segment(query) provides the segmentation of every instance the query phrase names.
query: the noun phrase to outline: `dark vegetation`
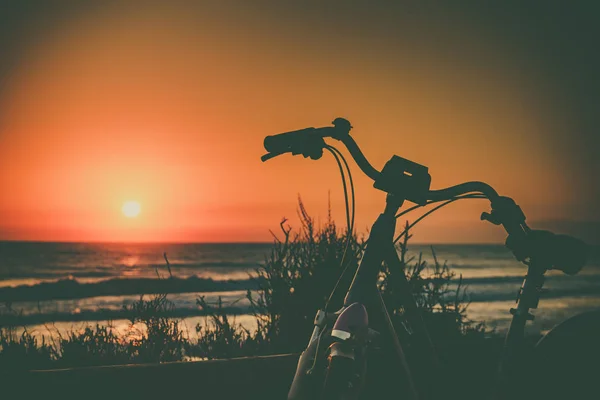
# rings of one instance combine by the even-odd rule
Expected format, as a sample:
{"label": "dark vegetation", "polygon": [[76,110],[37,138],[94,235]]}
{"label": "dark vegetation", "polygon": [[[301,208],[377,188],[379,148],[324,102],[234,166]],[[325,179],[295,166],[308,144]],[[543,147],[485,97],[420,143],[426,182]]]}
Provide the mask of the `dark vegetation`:
{"label": "dark vegetation", "polygon": [[[168,315],[171,305],[166,294],[143,296],[136,303],[123,307],[132,327],[126,334],[117,334],[110,324],[90,326],[80,331],[73,331],[64,336],[57,333],[53,339],[38,339],[26,329],[18,336],[16,326],[6,324],[0,327],[0,369],[22,370],[117,364],[151,363],[197,359],[208,359],[296,352],[303,350],[311,331],[316,310],[323,306],[343,269],[349,267],[340,284],[340,288],[331,301],[332,308],[339,307],[359,258],[365,240],[339,229],[330,217],[323,226],[318,227],[300,202],[299,211],[302,227],[294,232],[283,219],[280,232],[274,235],[274,244],[262,267],[258,268],[253,284],[257,291],[247,291],[251,312],[256,322],[256,329],[250,330],[238,323],[229,313],[234,305],[224,305],[220,300],[215,304],[210,304],[202,297],[197,298],[197,304],[206,314],[204,322],[195,327],[196,338],[183,329],[183,321]],[[465,316],[468,303],[460,277],[456,277],[446,264],[436,261],[432,266],[420,259],[408,259],[406,253],[410,237],[408,233],[398,247],[405,273],[432,333],[434,342],[450,359],[462,348],[454,346],[445,353],[443,344],[449,340],[468,343],[474,349],[482,343],[486,331],[483,324],[470,321]],[[395,284],[388,268],[384,266],[381,276],[380,287],[397,331],[401,334],[405,332],[402,307],[398,303]],[[348,245],[343,266],[341,263],[347,243]]]}

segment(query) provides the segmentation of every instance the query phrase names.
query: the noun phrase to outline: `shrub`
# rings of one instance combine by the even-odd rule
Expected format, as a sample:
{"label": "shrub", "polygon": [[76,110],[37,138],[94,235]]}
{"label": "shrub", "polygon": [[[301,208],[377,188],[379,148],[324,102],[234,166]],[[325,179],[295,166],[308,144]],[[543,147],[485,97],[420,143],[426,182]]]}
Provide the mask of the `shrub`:
{"label": "shrub", "polygon": [[[257,270],[258,297],[247,294],[254,315],[258,322],[259,329],[265,337],[268,349],[263,349],[270,353],[297,351],[303,350],[310,336],[316,311],[322,308],[341,274],[347,268],[339,283],[339,288],[348,288],[366,242],[353,233],[340,232],[330,216],[322,227],[317,227],[299,200],[300,231],[294,234],[284,219],[280,225],[284,238],[280,239],[275,235],[274,245],[263,268]],[[412,236],[406,232],[404,240],[397,245],[402,271],[393,271],[384,263],[380,277],[379,287],[397,332],[402,335],[407,324],[398,294],[398,272],[404,272],[433,340],[445,340],[475,334],[483,337],[485,326],[468,320],[466,314],[468,305],[466,291],[459,276],[457,287],[453,289],[451,285],[455,280],[455,276],[446,263],[440,264],[433,249],[434,264],[430,266],[421,258],[407,258],[408,242]],[[341,305],[346,290],[337,290],[331,301],[331,305]],[[348,248],[344,257],[346,243]]]}
{"label": "shrub", "polygon": [[144,300],[142,295],[139,300],[128,307],[124,306],[124,310],[130,314],[129,319],[133,327],[140,322],[144,328],[139,330],[128,339],[129,352],[137,362],[152,362],[181,361],[185,355],[185,349],[187,345],[187,341],[179,325],[179,321],[168,317],[169,312],[173,309],[173,303],[167,299],[167,294],[156,294],[149,300]]}
{"label": "shrub", "polygon": [[[348,273],[344,274],[339,286],[344,287],[348,285],[352,278],[351,272],[356,268],[361,244],[355,235],[339,232],[336,225],[329,215],[324,226],[320,228],[315,226],[314,219],[309,216],[301,200],[299,200],[299,214],[302,225],[299,233],[292,233],[292,229],[285,225],[285,218],[280,224],[283,236],[282,240],[273,233],[275,239],[273,247],[266,259],[263,267],[256,270],[257,276],[258,294],[255,298],[249,291],[247,296],[251,304],[251,310],[257,321],[259,330],[264,333],[268,349],[265,350],[271,353],[297,351],[302,350],[306,345],[311,332],[316,311],[323,306],[344,268],[348,267]],[[344,294],[339,290],[332,299],[331,304],[340,304]],[[348,247],[345,258],[344,251],[348,242]],[[344,258],[344,266],[340,265]]]}
{"label": "shrub", "polygon": [[25,329],[21,335],[17,337],[14,334],[14,329],[10,328],[0,327],[0,372],[20,370],[37,369],[49,368],[55,358],[55,349],[43,340],[40,342],[29,332]]}
{"label": "shrub", "polygon": [[262,331],[258,328],[255,332],[251,332],[240,324],[236,323],[235,316],[231,321],[223,307],[221,297],[218,298],[216,306],[210,305],[202,295],[197,300],[197,305],[207,312],[204,324],[197,324],[196,329],[198,336],[197,344],[191,348],[194,356],[206,359],[221,358],[228,358],[254,355],[259,353],[262,349],[266,347],[266,340]]}
{"label": "shrub", "polygon": [[[411,291],[433,341],[448,340],[456,339],[466,335],[483,337],[486,332],[485,323],[476,323],[468,319],[466,314],[469,303],[466,289],[462,283],[462,275],[458,277],[456,285],[452,289],[452,285],[456,280],[456,275],[449,267],[446,262],[440,263],[433,247],[431,249],[434,261],[431,265],[422,259],[422,253],[417,257],[407,257],[409,239],[413,236],[408,233],[408,221],[405,226],[405,233],[402,241],[397,244],[400,261],[400,267],[408,282]],[[384,262],[379,287],[398,334],[403,334],[409,328],[398,293],[400,289],[396,273],[401,271],[392,271],[388,264]]]}
{"label": "shrub", "polygon": [[84,331],[78,332],[72,331],[68,333],[66,337],[60,337],[58,350],[59,360],[59,364],[70,366],[74,365],[83,366],[105,365],[116,364],[125,364],[134,361],[134,357],[128,346],[124,344],[122,339],[109,327],[96,324],[95,328],[91,327],[85,327]]}

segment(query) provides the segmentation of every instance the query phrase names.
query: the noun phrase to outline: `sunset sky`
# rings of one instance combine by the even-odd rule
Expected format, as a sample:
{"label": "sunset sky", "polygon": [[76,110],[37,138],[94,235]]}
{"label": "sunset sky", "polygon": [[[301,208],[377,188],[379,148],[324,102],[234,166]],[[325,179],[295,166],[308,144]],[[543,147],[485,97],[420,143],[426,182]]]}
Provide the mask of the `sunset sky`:
{"label": "sunset sky", "polygon": [[[123,5],[119,2],[15,2],[0,9],[0,240],[89,241],[181,241],[185,242],[268,241],[283,216],[297,228],[296,211],[298,193],[313,216],[325,219],[329,192],[335,220],[344,224],[343,196],[337,165],[329,155],[316,162],[288,155],[262,164],[264,136],[311,126],[327,126],[337,117],[348,118],[354,127],[351,133],[378,170],[394,153],[429,166],[434,189],[470,180],[484,180],[522,205],[532,227],[549,228],[600,242],[598,137],[600,93],[597,11],[578,6],[568,9],[523,7],[509,2],[491,9],[473,5],[411,6],[388,2],[152,2]],[[479,221],[479,213],[490,208],[484,201],[466,201],[439,212],[414,232],[417,242],[501,242],[506,234],[500,228]],[[357,190],[357,229],[363,233],[383,208],[385,196],[352,164]]]}

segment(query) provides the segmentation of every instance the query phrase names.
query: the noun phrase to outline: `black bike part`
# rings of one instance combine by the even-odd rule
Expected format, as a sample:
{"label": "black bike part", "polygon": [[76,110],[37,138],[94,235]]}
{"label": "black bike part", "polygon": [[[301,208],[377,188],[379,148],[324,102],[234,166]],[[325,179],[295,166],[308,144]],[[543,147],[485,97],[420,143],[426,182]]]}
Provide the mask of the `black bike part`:
{"label": "black bike part", "polygon": [[305,140],[307,136],[312,135],[313,137],[316,129],[312,127],[283,133],[282,133],[265,137],[264,142],[264,147],[268,152],[281,153],[290,151],[296,144]]}
{"label": "black bike part", "polygon": [[[340,264],[343,270],[335,284],[325,304],[324,311],[327,314],[331,300],[337,291],[339,284],[344,278],[351,263],[345,261],[352,237],[352,233],[354,228],[355,210],[355,194],[353,181],[351,172],[345,158],[341,152],[333,146],[325,145],[325,149],[331,152],[338,165],[342,179],[346,209],[347,225],[347,231],[346,240],[342,257]],[[348,180],[350,184],[351,192],[352,214],[350,217],[350,211],[347,188],[344,170],[340,161],[342,161],[348,175]]]}
{"label": "black bike part", "polygon": [[310,128],[287,132],[266,137],[264,141],[264,147],[269,152],[260,158],[263,162],[280,155],[287,153],[298,154],[302,154],[306,157],[305,153],[317,152],[316,147],[325,145],[323,138],[328,137],[342,141],[361,170],[372,179],[376,180],[380,174],[368,161],[353,138],[348,134],[352,127],[348,121],[342,118],[337,118],[333,121],[334,127]]}
{"label": "black bike part", "polygon": [[528,377],[527,398],[531,399],[538,398],[547,400],[554,399],[583,399],[596,397],[600,390],[600,365],[598,361],[600,357],[600,310],[595,310],[576,315],[559,324],[542,337],[535,347],[532,368],[529,372]]}
{"label": "black bike part", "polygon": [[368,239],[368,243],[365,249],[351,284],[344,299],[344,306],[348,306],[356,302],[364,304],[368,304],[373,298],[387,245],[393,240],[396,223],[395,214],[398,208],[395,205],[391,207],[386,207],[386,211],[379,216],[373,225]]}
{"label": "black bike part", "polygon": [[302,154],[305,157],[309,157],[314,160],[318,159],[322,156],[325,143],[322,135],[314,128],[305,129],[266,137],[264,141],[264,148],[271,153],[262,157],[263,159],[272,154],[278,155],[290,152],[294,155]]}
{"label": "black bike part", "polygon": [[447,200],[464,194],[476,192],[484,194],[490,201],[494,201],[498,196],[498,194],[492,186],[483,182],[475,181],[467,182],[447,188],[429,191],[427,199],[437,201],[442,200]]}
{"label": "black bike part", "polygon": [[[523,377],[522,354],[525,322],[534,318],[529,312],[529,308],[537,308],[545,271],[554,268],[569,274],[577,273],[584,264],[590,249],[583,242],[570,237],[542,231],[532,231],[525,222],[525,215],[517,204],[510,198],[501,196],[488,184],[481,182],[468,182],[439,190],[428,190],[424,199],[424,182],[429,186],[425,167],[411,164],[406,160],[396,157],[393,164],[388,163],[384,176],[370,165],[357,145],[348,133],[351,127],[348,121],[337,118],[333,127],[308,129],[289,132],[265,139],[265,148],[271,153],[262,157],[263,161],[283,153],[302,154],[306,157],[319,158],[325,145],[323,138],[330,137],[340,140],[344,143],[363,172],[377,182],[375,186],[388,191],[388,204],[373,226],[366,248],[344,302],[345,306],[355,301],[365,304],[376,325],[383,320],[373,310],[375,295],[381,296],[377,289],[378,274],[384,258],[394,258],[385,254],[386,244],[392,240],[395,226],[394,214],[406,199],[422,204],[452,199],[468,193],[480,193],[490,200],[493,212],[482,214],[481,219],[504,227],[508,235],[506,243],[518,259],[528,265],[529,269],[517,302],[517,308],[512,310],[513,320],[506,339],[507,356],[503,360],[504,372],[509,376],[508,387],[517,381],[513,377]],[[394,331],[384,305],[383,314],[391,327],[390,332]],[[393,180],[404,180],[404,185]],[[409,306],[415,302],[406,299]],[[412,180],[415,171],[418,179]]]}
{"label": "black bike part", "polygon": [[[498,386],[497,393],[501,399],[516,399],[523,394],[523,389],[531,375],[531,358],[525,342],[525,327],[527,322],[535,318],[529,311],[537,308],[542,290],[545,272],[550,269],[557,269],[572,275],[578,272],[584,265],[588,255],[589,249],[585,243],[565,235],[556,235],[548,231],[534,230],[528,230],[524,222],[524,215],[519,216],[514,204],[505,200],[506,210],[511,210],[512,219],[506,220],[506,215],[502,213],[492,216],[493,223],[502,223],[508,231],[512,229],[506,241],[506,246],[511,249],[517,259],[528,264],[528,272],[524,280],[517,299],[517,307],[510,310],[513,317],[506,338],[498,376]],[[519,226],[523,229],[520,233]]]}
{"label": "black bike part", "polygon": [[552,249],[553,268],[560,270],[569,275],[574,275],[580,271],[586,264],[591,254],[591,247],[584,242],[571,236],[565,235],[555,235],[555,240]]}
{"label": "black bike part", "polygon": [[509,310],[513,316],[505,341],[505,349],[501,363],[501,369],[502,373],[510,374],[512,369],[519,364],[518,355],[522,353],[526,321],[534,320],[534,316],[530,313],[530,309],[535,309],[538,305],[544,280],[544,275],[547,265],[539,262],[534,259],[529,265],[527,274],[519,291],[516,308]]}
{"label": "black bike part", "polygon": [[[446,201],[429,210],[407,226],[405,228],[394,240],[394,244],[398,242],[403,236],[407,235],[410,230],[421,221],[433,213],[446,206],[456,201],[464,199],[481,199],[486,197],[480,194],[467,194]],[[400,213],[396,215],[396,219],[418,208],[423,207],[418,205],[409,208]],[[436,203],[439,201],[430,201],[425,204],[428,205]]]}
{"label": "black bike part", "polygon": [[586,262],[591,248],[584,242],[571,236],[553,234],[552,232],[541,230],[531,230],[522,240],[509,235],[506,241],[506,245],[513,253],[517,260],[523,261],[529,258],[534,258],[548,266],[548,269],[556,269],[570,275],[574,275],[582,269]]}
{"label": "black bike part", "polygon": [[369,324],[368,314],[364,304],[354,303],[341,312],[332,328],[331,336],[334,341],[329,349],[328,364],[324,385],[323,399],[357,399],[364,385],[365,377],[365,361],[364,356],[366,348]]}
{"label": "black bike part", "polygon": [[417,204],[422,205],[426,205],[431,182],[431,178],[427,167],[398,156],[393,156],[385,165],[374,183],[374,187],[378,189],[405,199]]}
{"label": "black bike part", "polygon": [[342,118],[336,118],[333,122],[334,127],[328,127],[316,128],[312,127],[269,136],[264,139],[264,148],[270,153],[262,157],[263,162],[275,156],[290,152],[294,155],[300,154],[313,159],[317,159],[321,157],[325,144],[323,138],[330,137],[340,140],[348,136],[351,128],[350,122]]}
{"label": "black bike part", "polygon": [[362,171],[366,175],[373,180],[377,180],[379,176],[380,172],[373,167],[368,161],[353,138],[349,135],[340,139],[346,147],[352,156],[356,163]]}
{"label": "black bike part", "polygon": [[525,222],[526,218],[521,208],[517,205],[513,199],[505,196],[499,196],[491,200],[492,211],[490,214],[482,212],[481,219],[486,220],[496,225],[502,225],[514,242],[524,241],[530,229]]}
{"label": "black bike part", "polygon": [[328,358],[328,365],[324,382],[322,396],[322,400],[353,399],[357,399],[359,394],[355,387],[359,384],[357,375],[353,350],[349,344],[337,342],[330,347],[331,354]]}
{"label": "black bike part", "polygon": [[[395,215],[403,199],[388,194],[386,208],[372,227],[364,253],[349,289],[344,300],[346,306],[356,302],[363,304],[368,308],[369,324],[378,329],[382,329],[381,336],[381,341],[394,350],[383,355],[383,362],[391,368],[385,374],[388,379],[384,379],[383,385],[387,388],[393,388],[396,392],[403,391],[407,399],[417,399],[416,391],[411,373],[405,358],[404,351],[398,340],[394,327],[377,286],[377,283],[383,260],[390,257],[390,248],[397,258],[392,241],[395,228]],[[399,274],[399,279],[406,279],[401,269],[397,269],[392,273]],[[404,299],[410,301],[416,307],[413,297],[409,293]],[[373,377],[367,377],[367,382],[379,381],[380,377]],[[414,309],[409,304],[408,308]]]}
{"label": "black bike part", "polygon": [[[390,352],[387,359],[391,358],[394,360],[388,365],[391,365],[393,369],[393,378],[397,386],[403,389],[404,395],[402,398],[405,400],[416,400],[419,398],[417,389],[415,385],[414,378],[403,348],[399,340],[392,321],[390,317],[386,306],[380,291],[377,291],[377,296],[380,306],[380,310],[384,320],[387,334],[387,338],[391,343],[394,352]],[[400,374],[395,372],[400,370]]]}

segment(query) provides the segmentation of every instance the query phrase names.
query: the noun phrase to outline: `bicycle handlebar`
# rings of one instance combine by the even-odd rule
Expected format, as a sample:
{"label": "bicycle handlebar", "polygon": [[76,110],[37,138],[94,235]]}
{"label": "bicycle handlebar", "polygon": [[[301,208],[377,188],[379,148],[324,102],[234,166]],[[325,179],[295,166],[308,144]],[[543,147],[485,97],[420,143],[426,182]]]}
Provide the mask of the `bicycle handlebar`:
{"label": "bicycle handlebar", "polygon": [[[305,157],[316,159],[321,158],[322,150],[325,145],[324,138],[329,137],[340,141],[344,144],[363,173],[375,181],[381,176],[381,172],[374,168],[367,159],[354,139],[350,136],[349,132],[352,127],[348,121],[342,118],[338,118],[333,121],[334,127],[307,128],[264,137],[264,148],[269,152],[261,157],[262,162],[286,153],[291,153],[295,155],[301,154]],[[439,190],[429,190],[427,200],[446,200],[464,194],[472,192],[481,192],[492,201],[498,198],[498,194],[489,184],[475,181],[465,183]]]}
{"label": "bicycle handlebar", "polygon": [[379,177],[380,172],[373,167],[366,158],[356,142],[348,133],[352,127],[349,121],[342,118],[336,118],[333,122],[334,127],[324,127],[316,128],[312,127],[299,130],[291,131],[265,137],[264,142],[264,148],[269,152],[261,157],[262,162],[286,153],[291,153],[295,155],[301,154],[305,157],[309,157],[316,160],[322,156],[322,150],[325,145],[324,138],[328,137],[341,141],[349,151],[356,163],[363,172],[372,179],[375,180]]}
{"label": "bicycle handlebar", "polygon": [[[430,177],[425,167],[397,156],[393,157],[382,171],[378,171],[370,164],[357,144],[349,133],[352,127],[347,119],[337,118],[333,121],[333,127],[307,128],[265,137],[264,146],[268,153],[260,158],[264,161],[286,153],[298,154],[318,160],[322,155],[325,145],[324,138],[328,137],[341,141],[346,147],[361,170],[375,182],[375,187],[390,193],[398,192],[407,199],[423,206],[429,201],[440,201],[449,200],[468,193],[481,193],[491,202],[492,210],[491,214],[483,213],[480,218],[496,225],[502,225],[508,234],[507,245],[519,261],[525,261],[532,253],[541,254],[540,249],[547,246],[573,249],[569,254],[576,252],[581,254],[586,245],[577,239],[561,235],[540,235],[537,231],[533,231],[525,224],[525,215],[517,204],[509,197],[500,196],[494,188],[486,183],[477,181],[467,182],[439,190],[429,190]],[[569,274],[573,274],[583,267],[585,260],[579,256],[571,268],[567,267],[568,261],[562,257],[554,256],[553,267]]]}
{"label": "bicycle handlebar", "polygon": [[352,156],[354,160],[361,170],[370,178],[375,181],[379,178],[380,172],[372,166],[366,158],[356,142],[352,137],[348,135],[347,137],[341,139],[342,142],[346,147]]}
{"label": "bicycle handlebar", "polygon": [[486,183],[477,181],[471,181],[446,188],[437,190],[430,190],[429,193],[428,199],[434,201],[441,201],[446,200],[465,194],[475,192],[480,192],[491,201],[496,200],[499,196],[495,189]]}

